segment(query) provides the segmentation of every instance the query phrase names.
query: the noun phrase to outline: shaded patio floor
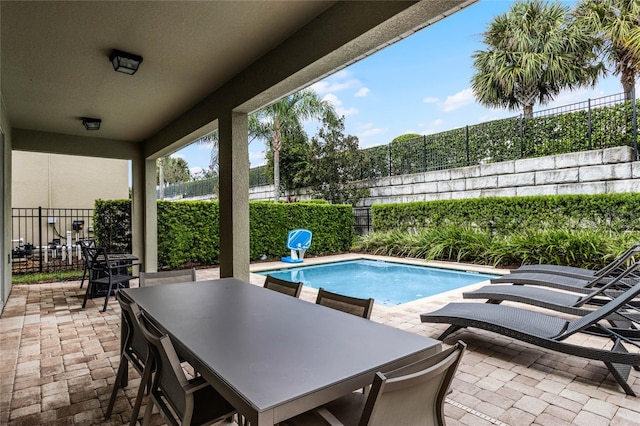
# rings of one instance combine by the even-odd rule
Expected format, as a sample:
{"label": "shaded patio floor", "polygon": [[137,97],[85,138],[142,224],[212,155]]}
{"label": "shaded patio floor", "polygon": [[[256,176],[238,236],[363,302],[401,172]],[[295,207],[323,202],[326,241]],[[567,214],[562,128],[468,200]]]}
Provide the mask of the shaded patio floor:
{"label": "shaded patio floor", "polygon": [[[30,285],[15,285],[0,320],[0,424],[19,425],[67,425],[124,424],[128,422],[139,378],[130,368],[131,379],[126,393],[120,392],[110,422],[103,418],[119,363],[120,308],[113,298],[106,312],[100,312],[102,299],[89,300],[86,309],[80,309],[84,290],[79,288],[79,281]],[[462,338],[468,345],[444,410],[449,425],[502,425],[623,425],[640,424],[640,398],[626,396],[602,363],[548,351],[488,332],[472,329],[458,332],[445,341],[445,345]],[[451,301],[462,300],[458,290],[391,308],[375,305],[371,320],[434,338],[444,331],[446,325],[421,324],[419,313],[433,310]],[[197,270],[197,280],[218,278],[218,269]],[[629,384],[640,395],[640,372],[632,371]],[[304,287],[301,298],[313,302],[317,291]],[[252,271],[282,264],[252,264]],[[264,277],[252,273],[251,282],[262,285]],[[604,340],[588,336],[589,344],[604,345]],[[353,258],[354,254],[331,257],[336,259]],[[164,424],[156,414],[153,424]],[[305,264],[317,262],[321,259],[305,259]]]}

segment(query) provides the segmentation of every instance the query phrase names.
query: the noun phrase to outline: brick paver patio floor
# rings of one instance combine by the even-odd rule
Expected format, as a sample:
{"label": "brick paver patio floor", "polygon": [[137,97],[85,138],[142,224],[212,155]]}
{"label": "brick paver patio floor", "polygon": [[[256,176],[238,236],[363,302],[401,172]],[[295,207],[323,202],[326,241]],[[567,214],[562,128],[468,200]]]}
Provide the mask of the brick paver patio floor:
{"label": "brick paver patio floor", "polygon": [[[0,319],[0,424],[19,425],[71,425],[124,424],[128,422],[139,379],[134,370],[130,369],[131,379],[125,393],[120,391],[111,420],[105,421],[103,417],[114,381],[119,359],[120,310],[116,301],[112,299],[106,312],[100,312],[101,298],[90,301],[85,309],[80,308],[84,291],[79,289],[79,281],[30,285],[14,285],[8,302]],[[457,332],[445,341],[445,346],[461,338],[469,345],[453,383],[445,409],[448,425],[482,425],[499,424],[518,425],[621,425],[640,424],[640,398],[626,396],[602,363],[548,351],[488,332],[472,329]],[[419,313],[433,310],[449,302],[461,299],[460,290],[390,308],[376,305],[371,319],[435,339],[447,325],[421,324]],[[218,278],[218,269],[197,270],[197,280]],[[635,393],[640,394],[640,372],[632,371],[629,382]],[[316,291],[305,287],[301,297],[311,302],[315,300]],[[261,285],[264,277],[252,274],[251,282]],[[153,424],[164,424],[159,415],[155,415]],[[589,337],[590,344],[604,344],[596,338]],[[252,270],[270,265],[252,265]],[[315,259],[305,259],[305,263],[312,263]]]}

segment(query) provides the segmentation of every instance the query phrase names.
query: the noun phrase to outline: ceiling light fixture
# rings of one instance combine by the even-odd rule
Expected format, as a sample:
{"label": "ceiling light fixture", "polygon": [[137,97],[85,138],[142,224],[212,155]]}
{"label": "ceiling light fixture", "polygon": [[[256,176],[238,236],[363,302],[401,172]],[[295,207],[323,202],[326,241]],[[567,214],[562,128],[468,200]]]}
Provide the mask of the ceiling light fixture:
{"label": "ceiling light fixture", "polygon": [[113,66],[115,71],[121,72],[126,74],[133,75],[138,69],[143,59],[141,56],[136,55],[125,52],[118,50],[113,50],[109,58]]}
{"label": "ceiling light fixture", "polygon": [[83,124],[87,131],[88,130],[99,130],[101,125],[101,119],[91,118],[83,118],[82,121]]}

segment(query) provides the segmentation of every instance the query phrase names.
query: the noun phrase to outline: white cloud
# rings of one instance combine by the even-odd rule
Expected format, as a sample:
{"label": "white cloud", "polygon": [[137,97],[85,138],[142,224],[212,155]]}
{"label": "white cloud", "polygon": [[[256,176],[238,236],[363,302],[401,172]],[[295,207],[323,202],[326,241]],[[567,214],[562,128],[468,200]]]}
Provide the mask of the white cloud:
{"label": "white cloud", "polygon": [[335,109],[339,116],[348,116],[357,114],[358,110],[354,107],[350,108],[345,108],[341,100],[333,93],[329,93],[324,96],[323,100],[327,101],[333,105]]}
{"label": "white cloud", "polygon": [[381,128],[371,128],[362,132],[361,135],[363,137],[371,136],[386,132],[387,129]]}
{"label": "white cloud", "polygon": [[201,174],[204,170],[204,168],[197,166],[189,168],[190,175],[192,176],[196,176]]}
{"label": "white cloud", "polygon": [[444,112],[449,112],[460,108],[466,105],[473,103],[475,99],[471,88],[467,88],[453,95],[447,97],[441,107]]}
{"label": "white cloud", "polygon": [[250,167],[255,167],[266,164],[265,151],[250,151],[249,153],[249,157]]}
{"label": "white cloud", "polygon": [[423,102],[428,104],[432,103],[436,103],[439,102],[439,98],[435,97],[425,97],[423,100]]}
{"label": "white cloud", "polygon": [[172,154],[171,153],[170,158],[180,158],[185,159],[185,156],[183,154],[176,152]]}
{"label": "white cloud", "polygon": [[358,80],[352,79],[345,81],[331,81],[323,80],[318,82],[311,85],[310,88],[319,94],[325,94],[333,92],[337,92],[352,88],[360,84]]}
{"label": "white cloud", "polygon": [[356,92],[354,96],[359,97],[363,97],[367,96],[370,92],[370,91],[371,90],[366,87],[362,87]]}

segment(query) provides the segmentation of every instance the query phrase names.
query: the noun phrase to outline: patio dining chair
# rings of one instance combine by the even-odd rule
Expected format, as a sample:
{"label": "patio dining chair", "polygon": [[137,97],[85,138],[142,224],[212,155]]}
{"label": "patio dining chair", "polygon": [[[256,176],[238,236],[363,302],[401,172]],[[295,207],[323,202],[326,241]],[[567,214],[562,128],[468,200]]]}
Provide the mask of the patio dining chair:
{"label": "patio dining chair", "polygon": [[374,299],[370,298],[366,299],[353,297],[331,292],[320,288],[317,295],[316,304],[342,311],[353,315],[368,319],[370,318],[374,303]]}
{"label": "patio dining chair", "polygon": [[133,411],[131,415],[131,425],[134,425],[139,413],[144,388],[149,385],[150,371],[144,374],[148,350],[146,340],[141,330],[138,317],[140,312],[138,305],[132,301],[122,292],[117,292],[115,296],[121,307],[122,317],[122,323],[124,339],[119,365],[116,378],[107,409],[105,413],[105,420],[110,418],[117,395],[118,388],[123,387],[123,381],[130,363],[134,368],[143,378],[140,383],[137,397],[134,404]]}
{"label": "patio dining chair", "polygon": [[139,278],[139,287],[146,287],[158,285],[171,284],[185,282],[191,282],[196,281],[196,272],[194,267],[190,269],[174,270],[170,271],[148,272],[141,272]]}
{"label": "patio dining chair", "polygon": [[446,350],[408,365],[386,373],[380,372],[376,373],[368,395],[354,392],[333,401],[321,407],[302,414],[282,423],[283,426],[310,426],[323,425],[366,426],[411,425],[445,425],[444,402],[451,383],[466,347],[465,342],[459,341],[453,346]]}
{"label": "patio dining chair", "polygon": [[89,270],[89,283],[86,290],[82,306],[84,309],[89,296],[100,288],[106,291],[104,304],[102,311],[106,311],[109,298],[112,293],[120,288],[128,287],[129,281],[138,277],[129,272],[129,268],[136,265],[141,265],[140,263],[128,262],[124,263],[119,261],[110,260],[109,255],[104,247],[85,247],[87,255]]}
{"label": "patio dining chair", "polygon": [[282,279],[277,278],[271,275],[267,275],[264,285],[264,289],[265,288],[272,290],[291,296],[298,298],[301,294],[303,283],[301,282],[293,282]]}
{"label": "patio dining chair", "polygon": [[86,249],[92,247],[96,247],[95,239],[91,238],[84,239],[80,239],[76,242],[80,247],[84,262],[83,273],[80,288],[82,288],[86,277],[90,270],[89,259]]}
{"label": "patio dining chair", "polygon": [[200,376],[190,380],[185,375],[170,337],[157,328],[146,316],[144,312],[140,312],[138,316],[141,330],[148,344],[149,355],[145,369],[145,374],[153,368],[153,377],[149,396],[142,425],[148,425],[151,419],[153,406],[157,406],[163,418],[171,425],[202,425],[213,424],[233,417],[236,413],[234,407]]}

